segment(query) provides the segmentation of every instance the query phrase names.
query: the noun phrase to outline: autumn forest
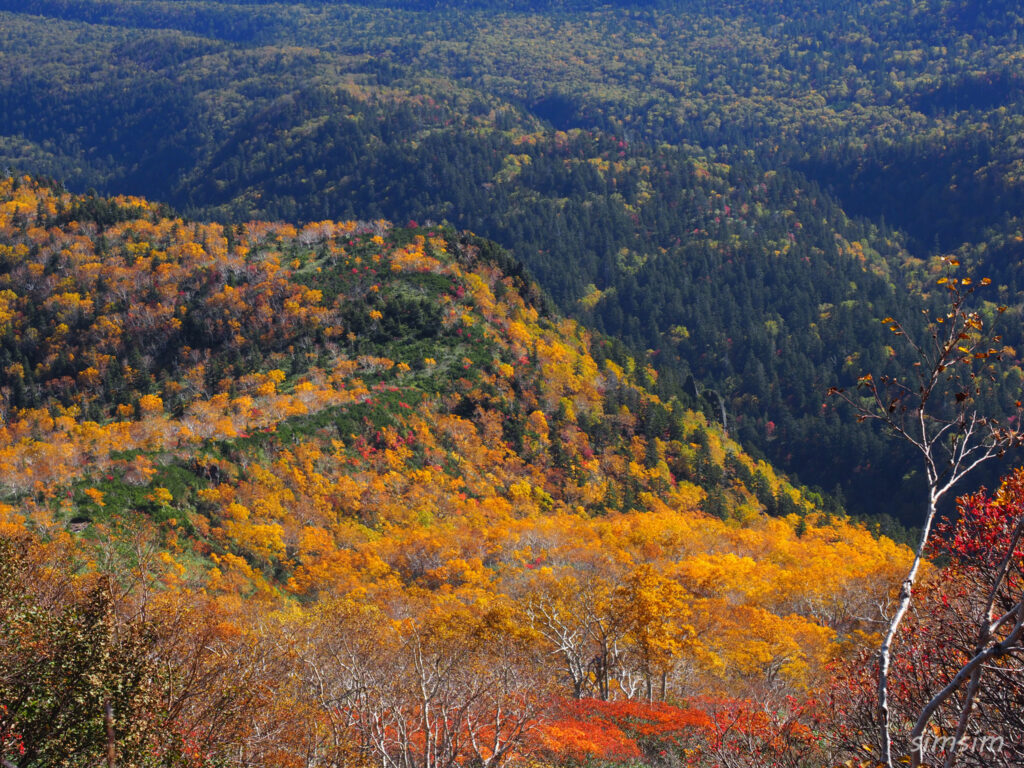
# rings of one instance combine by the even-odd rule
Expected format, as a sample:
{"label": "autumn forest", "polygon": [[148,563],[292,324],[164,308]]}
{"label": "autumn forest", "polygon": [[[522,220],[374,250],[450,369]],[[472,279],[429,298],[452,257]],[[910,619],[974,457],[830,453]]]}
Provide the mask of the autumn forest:
{"label": "autumn forest", "polygon": [[949,0],[638,2],[443,1],[0,0],[0,764],[5,768],[830,768],[1020,766],[1024,755],[1024,397],[1022,262],[1024,17],[1014,3]]}

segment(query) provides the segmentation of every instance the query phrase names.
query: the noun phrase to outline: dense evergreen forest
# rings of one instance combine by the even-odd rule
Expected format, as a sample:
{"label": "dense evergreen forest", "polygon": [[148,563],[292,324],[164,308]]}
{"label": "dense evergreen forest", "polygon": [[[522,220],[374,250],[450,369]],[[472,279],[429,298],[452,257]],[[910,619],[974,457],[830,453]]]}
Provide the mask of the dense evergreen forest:
{"label": "dense evergreen forest", "polygon": [[1007,357],[994,398],[1013,401],[1020,387],[1022,211],[1024,200],[1024,97],[1019,38],[1024,18],[1016,2],[869,2],[727,0],[723,2],[422,2],[288,3],[134,0],[0,0],[0,163],[14,170],[48,175],[79,191],[146,194],[188,215],[238,222],[253,218],[443,220],[499,241],[525,264],[561,309],[622,340],[659,371],[659,389],[725,423],[730,435],[807,483],[844,497],[851,512],[889,512],[913,524],[918,487],[912,460],[825,400],[827,388],[904,361],[880,319],[894,315],[920,332],[922,310],[941,306],[938,256],[956,253],[965,266],[994,283],[978,296],[988,317],[1008,305],[1000,320]]}

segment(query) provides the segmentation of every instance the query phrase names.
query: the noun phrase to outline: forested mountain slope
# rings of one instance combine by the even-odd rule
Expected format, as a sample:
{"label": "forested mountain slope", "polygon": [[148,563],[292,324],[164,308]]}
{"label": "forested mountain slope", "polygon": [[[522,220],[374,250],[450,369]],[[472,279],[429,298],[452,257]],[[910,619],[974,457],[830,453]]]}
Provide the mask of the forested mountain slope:
{"label": "forested mountain slope", "polygon": [[[77,190],[142,193],[193,213],[226,218],[447,220],[511,247],[563,310],[627,341],[659,369],[664,393],[704,393],[688,402],[712,415],[725,403],[730,434],[816,486],[843,491],[855,511],[877,511],[880,492],[889,511],[913,522],[914,466],[874,432],[854,426],[848,414],[820,408],[827,388],[886,365],[889,339],[877,321],[896,314],[911,324],[928,303],[936,255],[952,251],[995,283],[985,300],[1010,307],[1002,329],[1012,350],[1020,347],[1021,167],[1020,9],[1012,2],[828,2],[542,3],[251,3],[72,0],[2,1],[0,71],[1,161],[16,169],[50,174]],[[1012,373],[1005,390],[1019,388],[1020,377]]]}
{"label": "forested mountain slope", "polygon": [[199,224],[178,219],[140,198],[75,197],[25,178],[0,180],[0,352],[5,379],[0,444],[0,756],[18,766],[96,766],[112,742],[119,765],[366,765],[407,758],[415,764],[499,764],[529,755],[538,765],[581,764],[592,759],[658,762],[669,752],[709,766],[756,745],[767,762],[822,753],[814,698],[828,686],[827,665],[856,653],[872,630],[870,616],[906,567],[908,551],[851,523],[749,456],[704,417],[649,392],[655,371],[630,359],[614,363],[578,324],[547,313],[512,261],[491,243],[441,227],[396,228],[386,222]]}

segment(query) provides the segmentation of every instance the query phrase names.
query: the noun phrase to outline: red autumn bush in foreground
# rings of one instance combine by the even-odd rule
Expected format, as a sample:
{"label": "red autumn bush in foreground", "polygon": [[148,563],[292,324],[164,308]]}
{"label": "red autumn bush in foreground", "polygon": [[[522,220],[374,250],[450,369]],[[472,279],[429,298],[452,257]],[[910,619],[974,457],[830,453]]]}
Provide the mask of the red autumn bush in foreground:
{"label": "red autumn bush in foreground", "polygon": [[[940,524],[929,554],[939,566],[921,591],[914,616],[901,631],[895,648],[893,673],[894,751],[912,765],[974,766],[1019,765],[1024,757],[1024,524],[1024,469],[1017,469],[993,495],[983,491],[960,498],[957,517]],[[878,748],[874,742],[877,725],[872,664],[863,663],[852,673],[836,681],[835,710],[847,751],[870,766]]]}

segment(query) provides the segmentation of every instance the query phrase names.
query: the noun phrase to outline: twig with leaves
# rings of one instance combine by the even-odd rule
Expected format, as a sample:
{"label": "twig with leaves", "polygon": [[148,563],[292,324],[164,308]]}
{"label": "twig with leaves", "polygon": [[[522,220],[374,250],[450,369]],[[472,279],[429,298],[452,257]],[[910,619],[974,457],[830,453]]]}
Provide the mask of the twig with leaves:
{"label": "twig with leaves", "polygon": [[[948,273],[937,282],[949,292],[949,309],[929,323],[930,338],[921,343],[913,339],[900,321],[888,316],[881,321],[908,345],[915,360],[910,371],[895,375],[862,375],[853,392],[833,387],[828,393],[854,407],[860,421],[871,420],[881,422],[890,432],[916,449],[923,461],[929,496],[921,536],[910,568],[902,585],[878,654],[877,712],[883,762],[889,768],[893,768],[889,682],[893,642],[912,601],[912,596],[941,500],[961,481],[983,463],[1003,455],[1006,449],[1023,441],[1018,420],[1012,429],[992,416],[979,413],[978,402],[988,386],[995,382],[994,364],[1002,359],[999,336],[988,336],[980,312],[968,308],[976,287],[989,285],[987,277],[976,285],[971,278],[955,276],[958,260],[946,258]],[[1021,402],[1014,403],[1019,415]]]}

